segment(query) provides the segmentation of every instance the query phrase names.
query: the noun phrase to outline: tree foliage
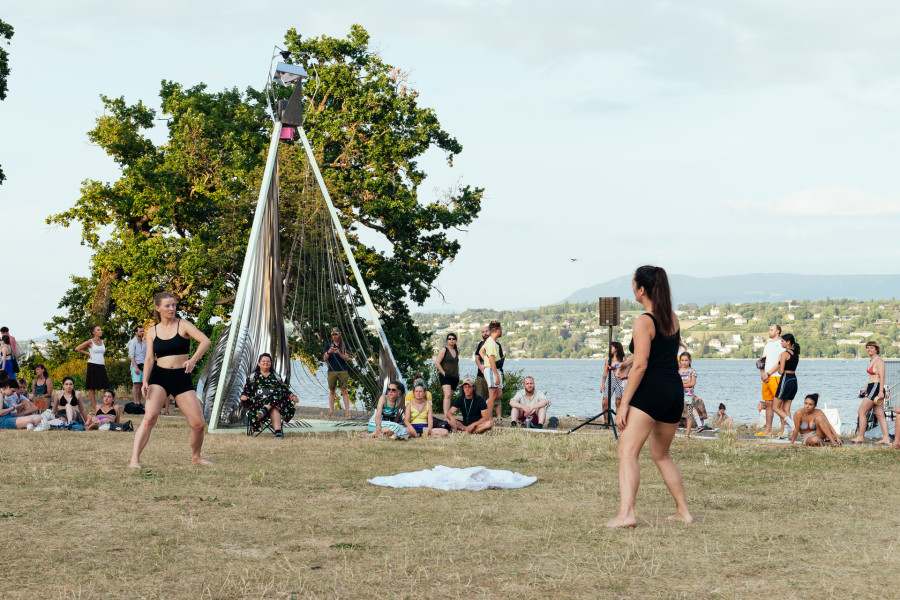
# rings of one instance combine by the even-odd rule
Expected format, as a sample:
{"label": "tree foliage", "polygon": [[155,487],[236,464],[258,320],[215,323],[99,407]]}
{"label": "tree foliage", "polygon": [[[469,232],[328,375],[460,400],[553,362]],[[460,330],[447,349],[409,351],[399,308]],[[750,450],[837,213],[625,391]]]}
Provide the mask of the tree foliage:
{"label": "tree foliage", "polygon": [[[8,87],[7,81],[10,73],[9,62],[9,54],[4,46],[8,45],[14,33],[14,28],[0,19],[0,101],[6,98]],[[5,179],[5,175],[0,167],[0,185]]]}
{"label": "tree foliage", "polygon": [[[134,325],[152,318],[152,297],[166,288],[180,296],[182,310],[209,330],[216,317],[227,317],[237,287],[271,127],[265,94],[252,88],[211,93],[202,83],[189,88],[164,80],[160,94],[168,129],[166,143],[156,146],[146,135],[157,113],[140,102],[128,105],[123,98],[102,98],[106,110],[88,136],[121,166],[122,176],[113,183],[85,180],[79,200],[68,211],[47,218],[49,223],[81,226],[83,243],[93,250],[90,276],[76,279],[59,304],[66,313],[48,323],[63,342],[72,343],[82,338],[92,322],[102,322],[121,348]],[[482,189],[461,186],[430,202],[420,202],[417,189],[426,176],[416,162],[429,147],[443,151],[450,163],[462,146],[442,129],[433,110],[419,106],[403,72],[385,63],[368,48],[369,36],[361,26],[354,26],[345,40],[325,36],[304,40],[293,28],[286,33],[287,46],[312,75],[305,83],[305,125],[330,192],[399,362],[405,371],[418,367],[429,352],[424,335],[413,324],[405,301],[424,302],[443,266],[454,258],[461,247],[446,231],[470,224],[480,211]],[[298,147],[284,145],[279,156],[282,208],[281,242],[285,266],[296,259],[298,229],[316,208],[302,205],[315,181],[303,176],[305,158]],[[362,241],[380,237],[377,248]]]}

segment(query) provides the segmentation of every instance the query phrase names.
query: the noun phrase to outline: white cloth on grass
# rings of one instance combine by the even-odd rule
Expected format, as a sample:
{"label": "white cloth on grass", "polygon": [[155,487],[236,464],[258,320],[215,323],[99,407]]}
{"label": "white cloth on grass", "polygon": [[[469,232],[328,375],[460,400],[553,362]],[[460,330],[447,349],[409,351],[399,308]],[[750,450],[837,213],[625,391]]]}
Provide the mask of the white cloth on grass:
{"label": "white cloth on grass", "polygon": [[491,488],[513,489],[525,487],[537,481],[537,477],[523,475],[517,472],[488,469],[482,466],[463,468],[454,468],[438,465],[433,469],[388,476],[375,477],[367,481],[374,485],[397,488],[412,487],[427,487],[444,490],[463,490],[478,491]]}

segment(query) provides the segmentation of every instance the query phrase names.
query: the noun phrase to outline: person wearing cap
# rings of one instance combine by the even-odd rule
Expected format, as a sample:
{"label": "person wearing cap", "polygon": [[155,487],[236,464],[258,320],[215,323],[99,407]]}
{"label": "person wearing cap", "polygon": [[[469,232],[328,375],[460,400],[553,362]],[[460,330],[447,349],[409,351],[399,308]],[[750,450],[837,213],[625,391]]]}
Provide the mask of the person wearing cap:
{"label": "person wearing cap", "polygon": [[519,391],[510,402],[511,410],[510,420],[513,427],[519,424],[542,428],[546,421],[546,411],[550,402],[543,393],[535,390],[534,377],[526,376],[523,380],[524,389]]}
{"label": "person wearing cap", "polygon": [[333,417],[336,390],[340,385],[343,401],[347,419],[351,418],[348,390],[348,383],[347,362],[349,358],[349,354],[338,329],[333,327],[331,334],[331,341],[326,344],[323,360],[327,363],[328,372],[327,377],[329,389],[329,417]]}
{"label": "person wearing cap", "polygon": [[469,377],[462,381],[462,393],[453,402],[447,416],[449,425],[452,431],[480,434],[490,430],[494,425],[485,399],[475,394],[475,381]]}

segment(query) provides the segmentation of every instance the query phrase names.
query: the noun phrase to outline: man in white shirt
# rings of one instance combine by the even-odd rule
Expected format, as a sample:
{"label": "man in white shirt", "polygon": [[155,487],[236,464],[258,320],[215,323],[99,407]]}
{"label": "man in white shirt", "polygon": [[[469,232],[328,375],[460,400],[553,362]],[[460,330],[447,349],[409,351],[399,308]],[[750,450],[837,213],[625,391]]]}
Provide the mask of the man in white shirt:
{"label": "man in white shirt", "polygon": [[759,436],[772,436],[773,406],[773,400],[777,392],[780,379],[778,368],[781,354],[784,350],[781,339],[782,327],[776,323],[769,327],[769,339],[764,348],[763,353],[765,360],[765,366],[760,372],[762,383],[762,398],[765,405],[766,416],[764,430],[755,434]]}
{"label": "man in white shirt", "polygon": [[524,389],[519,391],[510,401],[511,411],[511,426],[515,427],[519,425],[525,426],[527,425],[542,429],[546,421],[546,410],[550,403],[544,394],[535,390],[534,377],[526,376],[523,380]]}
{"label": "man in white shirt", "polygon": [[129,357],[131,362],[130,370],[133,386],[132,392],[133,396],[133,402],[136,404],[141,404],[141,394],[143,371],[146,354],[146,343],[144,340],[144,327],[139,325],[135,330],[135,337],[130,340],[127,345]]}

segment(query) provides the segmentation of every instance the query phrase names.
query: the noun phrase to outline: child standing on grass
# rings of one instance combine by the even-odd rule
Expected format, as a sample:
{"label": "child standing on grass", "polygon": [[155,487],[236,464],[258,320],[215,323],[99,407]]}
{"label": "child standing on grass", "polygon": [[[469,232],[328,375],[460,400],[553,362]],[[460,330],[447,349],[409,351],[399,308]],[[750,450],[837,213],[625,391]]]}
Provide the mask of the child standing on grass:
{"label": "child standing on grass", "polygon": [[695,400],[695,394],[694,389],[696,382],[697,374],[691,367],[692,362],[690,353],[684,351],[680,356],[679,360],[680,364],[679,374],[682,380],[684,389],[684,417],[686,425],[685,439],[689,439],[694,420]]}

